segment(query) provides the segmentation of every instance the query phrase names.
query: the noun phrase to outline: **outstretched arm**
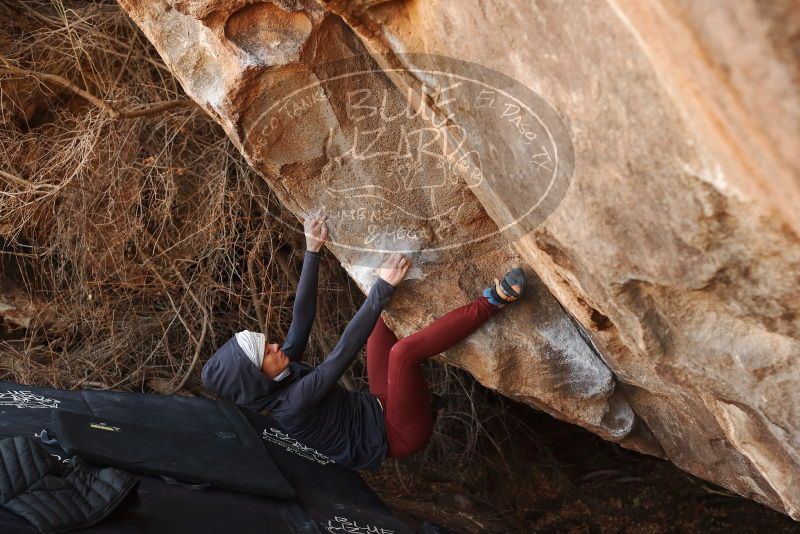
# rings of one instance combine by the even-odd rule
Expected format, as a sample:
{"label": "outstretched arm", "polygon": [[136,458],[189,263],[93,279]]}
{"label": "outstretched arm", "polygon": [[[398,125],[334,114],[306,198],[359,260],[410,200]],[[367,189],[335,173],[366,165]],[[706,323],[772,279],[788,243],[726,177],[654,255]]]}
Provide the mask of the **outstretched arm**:
{"label": "outstretched arm", "polygon": [[346,370],[365,343],[373,329],[382,310],[389,301],[395,289],[405,276],[411,264],[410,260],[398,254],[393,254],[384,264],[381,270],[381,275],[376,281],[363,304],[345,329],[339,341],[325,360],[310,373],[291,386],[287,399],[299,413],[310,410],[325,397]]}
{"label": "outstretched arm", "polygon": [[316,313],[317,290],[320,256],[318,252],[307,250],[304,256],[302,269],[293,307],[292,321],[281,349],[292,361],[300,361],[305,350]]}
{"label": "outstretched arm", "polygon": [[307,218],[304,222],[307,248],[296,293],[291,324],[281,350],[293,361],[300,362],[306,347],[316,313],[318,277],[320,258],[319,251],[327,237],[326,216],[320,214]]}

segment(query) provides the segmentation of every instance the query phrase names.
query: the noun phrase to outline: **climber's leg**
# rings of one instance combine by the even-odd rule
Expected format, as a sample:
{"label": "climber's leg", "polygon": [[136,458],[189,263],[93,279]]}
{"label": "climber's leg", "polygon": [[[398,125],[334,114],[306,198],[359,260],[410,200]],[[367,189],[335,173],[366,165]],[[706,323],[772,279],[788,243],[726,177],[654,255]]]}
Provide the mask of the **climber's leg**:
{"label": "climber's leg", "polygon": [[390,349],[397,341],[395,334],[386,326],[382,318],[379,317],[367,341],[366,355],[367,361],[367,370],[369,389],[371,393],[380,399],[384,406],[387,393],[388,370]]}
{"label": "climber's leg", "polygon": [[475,301],[451,311],[425,328],[395,343],[389,351],[388,366],[388,387],[386,396],[385,415],[389,448],[388,456],[397,458],[410,455],[422,449],[427,445],[433,430],[433,416],[430,404],[430,394],[421,369],[421,362],[448,349],[466,337],[495,314],[501,307],[492,304],[484,296]]}

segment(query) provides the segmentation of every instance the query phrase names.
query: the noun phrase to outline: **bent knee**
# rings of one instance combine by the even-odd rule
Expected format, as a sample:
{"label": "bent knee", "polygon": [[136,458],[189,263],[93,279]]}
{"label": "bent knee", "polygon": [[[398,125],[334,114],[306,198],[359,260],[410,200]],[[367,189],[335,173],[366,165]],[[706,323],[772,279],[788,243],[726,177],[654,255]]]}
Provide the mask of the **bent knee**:
{"label": "bent knee", "polygon": [[423,343],[413,338],[404,338],[393,345],[389,352],[389,358],[413,358],[423,353],[425,349]]}

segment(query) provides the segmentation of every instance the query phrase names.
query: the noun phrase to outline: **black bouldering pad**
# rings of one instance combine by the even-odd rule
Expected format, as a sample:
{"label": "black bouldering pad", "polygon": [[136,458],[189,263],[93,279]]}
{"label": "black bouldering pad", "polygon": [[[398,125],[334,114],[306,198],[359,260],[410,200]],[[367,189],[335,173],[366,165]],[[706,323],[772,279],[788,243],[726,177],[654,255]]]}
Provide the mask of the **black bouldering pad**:
{"label": "black bouldering pad", "polygon": [[147,426],[60,409],[53,411],[53,429],[60,446],[70,455],[75,455],[98,465],[118,467],[133,473],[167,477],[183,483],[196,484],[210,484],[216,487],[255,495],[288,498],[296,496],[294,490],[281,473],[262,444],[244,445],[235,440],[215,440],[153,426]]}
{"label": "black bouldering pad", "polygon": [[[202,491],[193,491],[169,485],[157,478],[142,476],[137,493],[131,495],[109,516],[101,522],[89,528],[78,531],[94,534],[174,534],[236,533],[259,534],[288,533],[319,534],[327,531],[319,527],[295,501],[271,499],[212,488]],[[37,530],[24,519],[0,508],[0,532],[4,534],[38,534]]]}
{"label": "black bouldering pad", "polygon": [[[85,531],[93,533],[166,532],[172,533],[235,532],[259,533],[308,532],[399,534],[413,532],[410,528],[397,520],[357,473],[338,466],[330,459],[286,435],[275,421],[266,416],[241,410],[233,404],[197,398],[98,391],[67,391],[23,385],[0,381],[0,438],[18,435],[35,436],[46,430],[49,437],[57,437],[52,420],[53,411],[64,410],[124,423],[153,427],[229,445],[265,447],[278,469],[294,489],[296,497],[289,499],[256,496],[215,488],[197,491],[169,485],[159,478],[142,475],[139,493],[103,522]],[[25,521],[4,510],[0,510],[0,533],[34,532]],[[47,448],[62,461],[68,461],[70,455],[57,444]]]}

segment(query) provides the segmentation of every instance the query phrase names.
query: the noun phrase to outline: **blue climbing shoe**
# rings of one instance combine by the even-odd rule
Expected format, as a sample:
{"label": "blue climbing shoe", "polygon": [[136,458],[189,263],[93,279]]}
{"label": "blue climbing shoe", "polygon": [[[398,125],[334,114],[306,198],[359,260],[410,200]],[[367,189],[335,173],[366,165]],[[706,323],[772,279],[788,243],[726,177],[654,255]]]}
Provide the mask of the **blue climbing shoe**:
{"label": "blue climbing shoe", "polygon": [[525,294],[527,287],[527,281],[526,274],[521,268],[517,267],[508,272],[502,280],[495,279],[494,287],[488,287],[483,291],[483,296],[489,299],[489,302],[498,306],[502,306],[520,298]]}

